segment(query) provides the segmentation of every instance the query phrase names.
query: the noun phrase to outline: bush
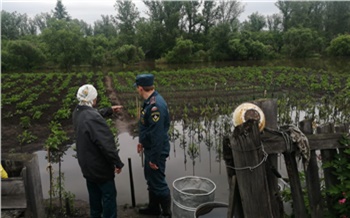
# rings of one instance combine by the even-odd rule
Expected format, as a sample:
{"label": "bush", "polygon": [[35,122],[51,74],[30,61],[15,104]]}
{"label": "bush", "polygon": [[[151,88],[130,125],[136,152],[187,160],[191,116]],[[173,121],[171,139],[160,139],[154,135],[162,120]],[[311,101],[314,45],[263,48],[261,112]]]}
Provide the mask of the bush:
{"label": "bush", "polygon": [[46,57],[40,48],[31,42],[24,40],[17,40],[13,41],[9,41],[7,45],[3,47],[1,55],[2,57],[2,69],[7,70],[26,70],[28,71],[38,67],[45,63]]}
{"label": "bush", "polygon": [[133,45],[124,45],[120,47],[114,52],[114,55],[119,62],[123,64],[129,64],[137,62],[144,59],[144,53],[140,47],[137,47]]}
{"label": "bush", "polygon": [[328,54],[332,56],[345,56],[349,57],[350,55],[350,35],[348,34],[346,35],[341,35],[331,41],[330,45],[327,49]]}
{"label": "bush", "polygon": [[326,163],[322,166],[325,168],[331,167],[336,170],[332,173],[336,176],[339,183],[335,185],[330,187],[329,189],[325,190],[327,195],[333,200],[332,208],[328,211],[332,216],[337,217],[345,217],[350,214],[350,155],[350,139],[349,135],[344,135],[340,143],[346,147],[343,153],[336,154],[335,160]]}
{"label": "bush", "polygon": [[308,28],[290,28],[284,35],[284,42],[283,51],[287,56],[292,57],[299,58],[310,57],[316,51],[318,46],[320,46],[316,43],[320,41],[317,37],[317,33],[314,31]]}
{"label": "bush", "polygon": [[173,49],[166,54],[165,57],[168,63],[187,63],[191,62],[193,57],[193,53],[192,52],[194,47],[194,43],[190,40],[184,40],[181,36],[181,38],[176,39],[176,44]]}

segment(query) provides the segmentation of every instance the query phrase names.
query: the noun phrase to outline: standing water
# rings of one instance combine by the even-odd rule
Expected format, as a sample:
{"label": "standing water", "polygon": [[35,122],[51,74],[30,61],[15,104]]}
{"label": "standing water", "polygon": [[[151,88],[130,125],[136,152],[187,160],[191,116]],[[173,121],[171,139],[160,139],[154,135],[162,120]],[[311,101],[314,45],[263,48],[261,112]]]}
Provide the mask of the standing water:
{"label": "standing water", "polygon": [[[166,177],[170,190],[173,182],[178,178],[186,176],[198,176],[205,177],[213,181],[217,186],[215,200],[219,201],[228,202],[228,197],[229,189],[226,172],[225,163],[220,157],[218,160],[218,155],[214,147],[208,148],[203,141],[200,144],[199,156],[192,160],[188,153],[188,147],[179,146],[181,139],[177,139],[171,143],[171,152],[166,164]],[[131,158],[134,187],[136,204],[143,204],[148,202],[148,195],[146,182],[144,178],[142,160],[140,156],[137,152],[138,137],[133,137],[128,133],[121,133],[118,137],[120,145],[120,150],[119,154],[125,165],[121,173],[116,175],[115,179],[117,190],[117,205],[132,204],[131,190],[130,186],[128,158]],[[76,199],[88,201],[88,194],[86,186],[86,182],[82,175],[77,159],[73,156],[77,153],[71,148],[66,151],[66,154],[61,165],[64,176],[64,189],[74,194]],[[46,158],[47,152],[43,151],[37,151],[38,158],[44,198],[49,198],[49,174],[46,170],[48,164]],[[54,171],[54,182],[55,184],[58,173],[58,164],[52,164]],[[178,122],[175,126],[182,131],[181,126]]]}

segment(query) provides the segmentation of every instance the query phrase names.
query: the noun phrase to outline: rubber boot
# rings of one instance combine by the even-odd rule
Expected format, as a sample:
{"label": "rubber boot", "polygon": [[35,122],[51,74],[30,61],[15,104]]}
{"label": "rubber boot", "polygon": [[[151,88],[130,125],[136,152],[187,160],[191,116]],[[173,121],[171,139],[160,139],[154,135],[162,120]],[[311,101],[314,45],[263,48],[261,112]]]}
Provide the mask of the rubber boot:
{"label": "rubber boot", "polygon": [[149,192],[149,203],[147,207],[141,208],[138,210],[139,214],[148,215],[152,215],[159,216],[161,213],[159,202],[159,201],[156,196],[151,192]]}
{"label": "rubber boot", "polygon": [[160,203],[162,210],[162,212],[160,216],[158,217],[161,218],[170,218],[172,217],[171,206],[171,195],[167,195],[169,196],[163,197],[161,198]]}

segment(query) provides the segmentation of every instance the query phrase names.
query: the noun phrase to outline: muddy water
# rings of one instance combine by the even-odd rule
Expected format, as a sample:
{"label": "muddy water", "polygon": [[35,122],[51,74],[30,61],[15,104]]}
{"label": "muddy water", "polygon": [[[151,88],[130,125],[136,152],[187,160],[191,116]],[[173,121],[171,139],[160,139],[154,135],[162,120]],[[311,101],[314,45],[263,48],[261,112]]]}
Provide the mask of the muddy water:
{"label": "muddy water", "polygon": [[[185,160],[184,150],[177,146],[175,150],[171,147],[171,153],[167,161],[167,167],[166,171],[167,179],[171,192],[173,188],[172,183],[175,179],[185,176],[192,175],[194,171],[196,176],[205,177],[210,179],[217,185],[215,201],[228,202],[228,196],[229,190],[225,166],[225,162],[222,160],[218,162],[215,159],[216,155],[214,151],[208,152],[204,144],[201,144],[200,158],[195,159],[194,167],[192,161],[187,155]],[[123,133],[119,135],[120,149],[120,156],[125,165],[122,172],[115,178],[117,189],[117,200],[119,205],[126,204],[132,205],[129,173],[128,158],[131,158],[136,204],[146,203],[148,199],[146,183],[143,174],[143,169],[141,161],[141,157],[137,154],[136,149],[138,138],[134,138],[127,133]],[[65,190],[74,193],[76,199],[88,200],[88,195],[86,187],[85,180],[82,175],[76,158],[72,156],[76,153],[70,148],[64,157],[62,164],[62,172],[64,172],[65,182]],[[47,162],[45,158],[47,152],[39,151],[38,154],[44,198],[49,198],[49,174],[46,170]],[[58,173],[58,164],[54,164],[54,176],[57,177]]]}

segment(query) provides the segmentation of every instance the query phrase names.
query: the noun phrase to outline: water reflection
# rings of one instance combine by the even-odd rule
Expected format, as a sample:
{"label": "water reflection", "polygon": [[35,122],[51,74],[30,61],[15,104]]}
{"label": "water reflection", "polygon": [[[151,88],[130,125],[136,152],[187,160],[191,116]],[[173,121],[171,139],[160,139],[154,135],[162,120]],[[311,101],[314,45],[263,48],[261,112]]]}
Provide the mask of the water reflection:
{"label": "water reflection", "polygon": [[[225,163],[222,157],[222,141],[224,136],[233,132],[233,127],[231,115],[221,115],[216,117],[206,118],[199,118],[195,119],[186,117],[179,121],[172,121],[170,130],[171,152],[167,162],[167,166],[166,173],[168,183],[172,190],[173,181],[181,177],[192,175],[209,178],[216,184],[215,201],[224,202],[228,202],[229,187],[228,187]],[[121,174],[117,175],[115,179],[117,185],[118,197],[118,204],[131,204],[131,194],[128,165],[128,158],[131,158],[135,193],[136,204],[145,203],[148,201],[147,188],[143,173],[142,159],[136,151],[136,146],[138,142],[138,137],[134,137],[127,133],[123,133],[118,136],[120,147],[120,156],[125,164],[126,164]],[[74,157],[75,153],[70,147],[63,158],[62,169],[65,179],[65,190],[74,193],[77,199],[88,200],[88,196],[85,183],[76,158]],[[322,105],[313,105],[311,109],[301,110],[291,104],[279,104],[278,122],[280,125],[287,124],[293,124],[298,125],[298,122],[307,118],[323,118],[320,114]],[[46,171],[47,162],[45,151],[39,151],[38,153],[44,198],[48,198],[49,184],[49,175]],[[285,177],[287,176],[284,163],[279,163],[279,171]],[[58,164],[52,164],[55,171],[54,177],[58,176]],[[324,120],[332,119],[323,117]]]}
{"label": "water reflection", "polygon": [[[214,127],[218,127],[218,124],[212,124],[205,126],[209,128],[207,134],[203,136],[202,130],[205,123],[203,122],[191,122],[185,125],[183,122],[173,122],[173,131],[179,133],[174,135],[171,139],[173,148],[168,159],[166,173],[169,186],[172,190],[172,182],[178,178],[190,175],[194,175],[209,178],[217,185],[216,196],[216,200],[224,202],[228,202],[228,185],[226,175],[226,170],[222,170],[222,166],[225,164],[220,155],[215,154],[221,149],[216,149],[222,144],[218,141],[221,139],[218,133],[220,129],[214,131]],[[117,200],[119,205],[124,204],[131,204],[131,192],[128,165],[128,158],[131,158],[135,192],[136,204],[144,203],[148,202],[147,188],[143,173],[141,158],[136,151],[136,146],[139,138],[133,138],[129,133],[123,133],[118,136],[120,144],[120,156],[125,164],[123,171],[115,177],[118,195]],[[66,154],[63,158],[62,169],[65,179],[65,190],[73,193],[77,199],[88,200],[88,195],[84,179],[80,170],[77,160],[74,156],[75,152],[71,148],[67,150]],[[38,151],[39,164],[43,189],[44,198],[49,198],[49,174],[46,170],[47,163],[45,151]],[[58,174],[58,164],[53,164],[54,174],[55,178]],[[218,122],[222,123],[222,117],[212,123]],[[204,137],[208,137],[207,141],[203,140]],[[186,166],[190,164],[191,168]],[[190,158],[191,162],[187,163]]]}

